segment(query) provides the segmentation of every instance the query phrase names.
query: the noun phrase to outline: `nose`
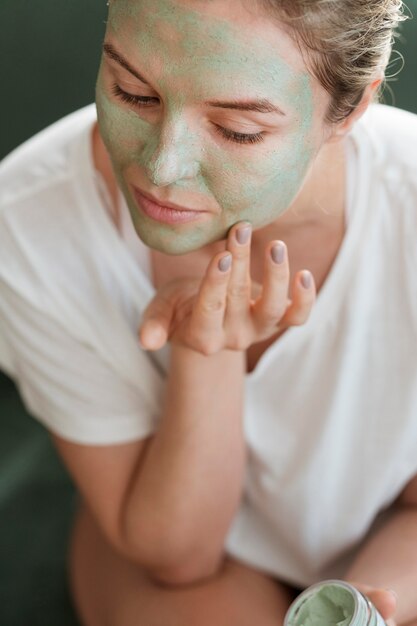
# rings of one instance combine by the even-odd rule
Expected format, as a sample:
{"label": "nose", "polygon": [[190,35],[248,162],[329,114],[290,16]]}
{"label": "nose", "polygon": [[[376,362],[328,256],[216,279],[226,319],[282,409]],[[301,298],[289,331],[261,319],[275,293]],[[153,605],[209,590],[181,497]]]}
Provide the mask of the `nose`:
{"label": "nose", "polygon": [[155,134],[147,147],[144,157],[144,163],[148,179],[156,186],[167,186],[186,179],[193,179],[198,175],[200,168],[198,154],[197,137],[193,136],[184,120],[177,120],[168,121],[155,130]]}

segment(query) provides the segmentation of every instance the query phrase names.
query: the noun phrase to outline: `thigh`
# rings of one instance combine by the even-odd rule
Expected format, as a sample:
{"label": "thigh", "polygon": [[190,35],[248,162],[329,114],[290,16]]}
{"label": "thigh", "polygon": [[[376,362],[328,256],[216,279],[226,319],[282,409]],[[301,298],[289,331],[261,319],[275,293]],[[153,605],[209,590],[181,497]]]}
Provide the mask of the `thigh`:
{"label": "thigh", "polygon": [[73,598],[83,626],[254,626],[279,626],[288,607],[295,595],[294,591],[286,585],[229,557],[225,560],[223,569],[217,577],[203,583],[181,588],[168,588],[155,584],[141,568],[117,554],[103,537],[89,514],[84,509],[79,512],[73,532],[70,553],[70,581]]}

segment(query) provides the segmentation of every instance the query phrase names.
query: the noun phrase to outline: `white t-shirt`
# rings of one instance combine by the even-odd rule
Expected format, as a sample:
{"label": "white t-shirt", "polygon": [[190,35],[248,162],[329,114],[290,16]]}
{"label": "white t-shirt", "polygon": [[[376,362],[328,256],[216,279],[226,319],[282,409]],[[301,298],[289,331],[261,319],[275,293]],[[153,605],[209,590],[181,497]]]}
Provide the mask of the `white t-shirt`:
{"label": "white t-shirt", "polygon": [[[355,127],[348,140],[347,231],[340,250],[306,325],[291,328],[265,352],[254,371],[246,375],[244,423],[248,452],[245,494],[225,542],[229,554],[301,588],[325,578],[341,577],[365,537],[389,511],[390,505],[417,469],[417,115],[375,104]],[[155,293],[150,276],[149,250],[135,234],[126,207],[123,203],[123,229],[119,234],[103,200],[92,159],[91,130],[97,115],[93,104],[61,120],[18,148],[0,166],[0,366],[16,381],[28,410],[50,430],[72,441],[87,444],[114,444],[145,437],[156,431],[169,359],[169,344],[154,354],[142,350],[136,335],[142,313]]]}

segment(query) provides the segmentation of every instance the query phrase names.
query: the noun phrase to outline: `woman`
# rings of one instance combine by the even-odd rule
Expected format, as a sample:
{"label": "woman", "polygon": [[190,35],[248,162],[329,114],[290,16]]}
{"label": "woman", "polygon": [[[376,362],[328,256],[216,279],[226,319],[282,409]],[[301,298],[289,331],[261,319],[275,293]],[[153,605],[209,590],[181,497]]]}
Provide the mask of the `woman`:
{"label": "woman", "polygon": [[281,623],[293,597],[309,584],[331,577],[349,580],[371,598],[389,625],[417,624],[417,552],[416,367],[413,347],[417,334],[416,277],[417,117],[373,103],[390,56],[393,30],[403,18],[401,0],[263,0],[255,3],[238,0],[112,0],[110,6],[95,108],[87,107],[51,127],[13,153],[2,165],[0,268],[1,364],[16,379],[29,410],[45,424],[81,495],[69,556],[72,592],[82,623],[88,626],[174,625],[267,626]]}

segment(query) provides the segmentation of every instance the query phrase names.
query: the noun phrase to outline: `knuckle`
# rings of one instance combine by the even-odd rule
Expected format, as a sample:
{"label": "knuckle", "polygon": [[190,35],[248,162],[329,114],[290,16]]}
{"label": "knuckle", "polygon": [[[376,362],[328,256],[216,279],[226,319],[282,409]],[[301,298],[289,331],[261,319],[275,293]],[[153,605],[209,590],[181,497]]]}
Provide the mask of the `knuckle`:
{"label": "knuckle", "polygon": [[161,316],[164,317],[171,308],[171,303],[167,299],[163,298],[158,298],[151,303],[148,308],[145,312],[145,315],[149,321],[149,319],[156,319]]}
{"label": "knuckle", "polygon": [[244,337],[234,334],[228,337],[228,348],[232,350],[239,351],[245,350],[246,349],[248,344],[247,343],[244,339]]}
{"label": "knuckle", "polygon": [[235,285],[230,285],[228,292],[228,296],[232,299],[241,299],[247,297],[248,297],[249,290],[247,285],[245,284],[233,284]]}
{"label": "knuckle", "polygon": [[213,342],[209,341],[210,342],[200,342],[199,344],[199,348],[198,348],[201,353],[206,356],[211,356],[217,353],[219,350],[218,346]]}
{"label": "knuckle", "polygon": [[157,325],[163,324],[165,321],[165,316],[161,314],[162,313],[158,314],[156,312],[152,312],[152,314],[149,314],[142,317],[142,322],[141,320],[140,328],[144,328],[145,327],[148,329]]}
{"label": "knuckle", "polygon": [[219,351],[218,347],[213,344],[210,344],[206,345],[204,350],[203,353],[206,356],[211,356],[215,354]]}
{"label": "knuckle", "polygon": [[224,307],[225,305],[223,300],[219,297],[220,298],[215,298],[207,300],[205,300],[202,304],[202,312],[210,314],[210,313],[217,312],[221,311]]}
{"label": "knuckle", "polygon": [[265,323],[270,324],[277,323],[284,315],[286,310],[283,306],[278,309],[274,309],[270,308],[262,310],[262,319]]}
{"label": "knuckle", "polygon": [[187,345],[198,352],[206,356],[210,356],[216,353],[220,350],[219,342],[217,340],[209,338],[205,338],[198,334],[198,331],[189,331],[187,338]]}
{"label": "knuckle", "polygon": [[244,246],[240,246],[236,245],[233,250],[233,256],[234,260],[244,260],[244,261],[248,260],[249,256],[250,253],[248,248]]}
{"label": "knuckle", "polygon": [[302,312],[296,312],[291,315],[290,324],[293,326],[300,326],[304,325],[307,321],[309,316]]}

